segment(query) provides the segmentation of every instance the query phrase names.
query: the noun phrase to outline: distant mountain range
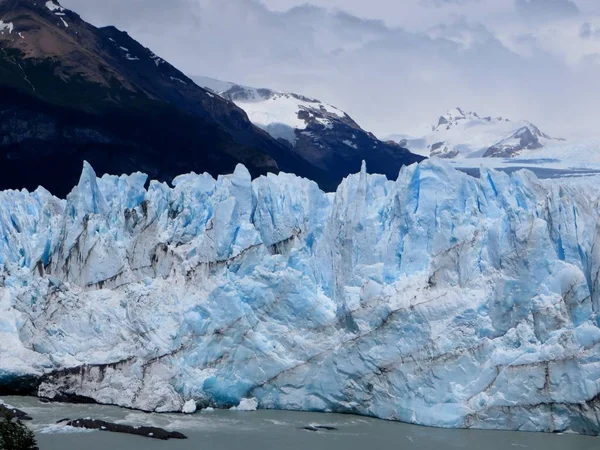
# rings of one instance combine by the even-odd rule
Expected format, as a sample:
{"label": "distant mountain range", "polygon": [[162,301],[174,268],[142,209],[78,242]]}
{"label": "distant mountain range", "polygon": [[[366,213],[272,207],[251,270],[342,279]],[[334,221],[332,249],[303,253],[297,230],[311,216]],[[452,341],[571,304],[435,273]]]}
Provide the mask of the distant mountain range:
{"label": "distant mountain range", "polygon": [[196,83],[233,102],[245,111],[252,122],[299,156],[339,181],[348,174],[360,170],[361,163],[364,159],[370,172],[385,174],[394,180],[397,176],[401,166],[424,160],[420,156],[412,154],[406,149],[394,142],[383,142],[370,133],[364,130],[346,113],[336,107],[318,100],[294,93],[249,87],[205,77],[193,77]]}
{"label": "distant mountain range", "polygon": [[497,157],[508,158],[520,155],[525,151],[538,149],[564,139],[550,137],[533,124],[526,121],[519,121],[515,122],[502,117],[481,116],[472,111],[466,112],[460,108],[456,108],[439,117],[438,123],[431,127],[431,132],[423,136],[415,137],[404,135],[394,135],[387,138],[415,152],[428,157],[452,159],[482,157]]}
{"label": "distant mountain range", "polygon": [[[161,181],[171,181],[174,176],[192,171],[218,174],[231,172],[239,162],[245,164],[253,176],[282,170],[313,179],[324,189],[333,190],[345,174],[360,169],[360,163],[346,165],[341,170],[328,172],[325,165],[312,163],[318,159],[300,153],[286,141],[278,140],[251,123],[244,111],[229,100],[197,86],[191,79],[125,33],[113,27],[97,28],[85,22],[74,12],[64,8],[56,1],[0,0],[0,189],[44,186],[55,194],[63,196],[76,184],[84,160],[89,161],[100,174],[142,171]],[[399,169],[400,165],[421,159],[396,146],[403,158],[393,158],[389,165]],[[362,150],[362,142],[349,142],[348,151]],[[369,169],[375,173],[381,165],[374,157]],[[371,147],[378,145],[374,137]]]}

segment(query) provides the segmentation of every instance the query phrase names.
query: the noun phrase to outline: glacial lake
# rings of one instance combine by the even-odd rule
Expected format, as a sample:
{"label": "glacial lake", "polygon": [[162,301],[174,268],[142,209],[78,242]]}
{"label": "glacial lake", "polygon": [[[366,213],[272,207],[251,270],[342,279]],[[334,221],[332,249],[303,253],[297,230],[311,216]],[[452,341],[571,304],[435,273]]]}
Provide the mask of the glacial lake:
{"label": "glacial lake", "polygon": [[[240,412],[230,411],[199,412],[190,416],[174,414],[147,414],[109,406],[87,405],[43,404],[34,398],[20,397],[1,397],[4,401],[30,414],[35,420],[28,424],[35,430],[40,450],[144,450],[161,449],[260,450],[361,450],[396,449],[409,450],[418,449],[429,450],[456,449],[479,450],[535,449],[546,450],[597,450],[600,445],[600,438],[565,434],[546,434],[493,431],[436,429],[347,415],[273,411]],[[162,441],[101,431],[75,431],[65,432],[65,428],[54,425],[57,421],[66,418],[76,419],[86,417],[136,425],[150,425],[179,431],[187,435],[189,439]],[[337,427],[335,431],[306,431],[301,428],[311,424]]]}

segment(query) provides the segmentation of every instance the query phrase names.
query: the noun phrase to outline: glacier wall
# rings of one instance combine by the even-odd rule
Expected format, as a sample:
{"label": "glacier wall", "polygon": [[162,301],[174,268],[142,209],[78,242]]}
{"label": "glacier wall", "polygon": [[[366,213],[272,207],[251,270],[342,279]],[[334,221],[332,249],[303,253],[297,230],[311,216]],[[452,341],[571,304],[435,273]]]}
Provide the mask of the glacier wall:
{"label": "glacier wall", "polygon": [[152,411],[180,411],[189,399],[201,406],[233,406],[245,398],[256,398],[261,408],[348,412],[433,426],[600,433],[599,226],[599,195],[593,186],[574,188],[566,184],[542,182],[526,170],[510,175],[483,169],[478,180],[438,162],[428,161],[402,169],[396,182],[363,171],[346,179],[334,195],[321,192],[315,183],[288,174],[271,175],[253,180],[242,165],[230,176],[184,175],[170,186],[152,181],[146,190],[146,175],[96,177],[90,165],[85,165],[79,184],[64,201],[43,190],[0,192],[0,383],[32,375],[40,377],[39,394],[46,397],[83,396],[101,402]]}

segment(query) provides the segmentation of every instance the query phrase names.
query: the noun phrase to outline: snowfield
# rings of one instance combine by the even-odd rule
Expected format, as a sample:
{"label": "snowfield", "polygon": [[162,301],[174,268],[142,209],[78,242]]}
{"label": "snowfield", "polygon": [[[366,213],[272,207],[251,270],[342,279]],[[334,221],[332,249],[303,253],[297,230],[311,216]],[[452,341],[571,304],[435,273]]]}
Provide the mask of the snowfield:
{"label": "snowfield", "polygon": [[349,119],[344,112],[333,106],[315,99],[296,94],[243,86],[206,77],[195,77],[196,83],[201,86],[232,101],[239,107],[245,111],[251,122],[268,133],[276,139],[285,139],[293,145],[296,144],[295,130],[304,131],[313,120],[325,128],[333,127],[332,120]]}
{"label": "snowfield", "polygon": [[481,167],[480,178],[471,177],[442,162],[428,161],[402,169],[396,182],[363,171],[346,179],[334,194],[324,194],[312,181],[285,174],[264,176],[253,181],[241,165],[229,176],[187,175],[176,178],[173,188],[154,181],[145,190],[146,175],[96,177],[90,165],[85,165],[79,184],[64,201],[43,190],[0,192],[0,383],[9,384],[20,376],[49,374],[39,386],[39,394],[50,398],[77,395],[108,403],[151,411],[190,411],[195,407],[248,407],[347,412],[432,426],[600,433],[600,331],[598,327],[600,258],[598,189],[595,183],[542,182],[525,170],[508,175]]}

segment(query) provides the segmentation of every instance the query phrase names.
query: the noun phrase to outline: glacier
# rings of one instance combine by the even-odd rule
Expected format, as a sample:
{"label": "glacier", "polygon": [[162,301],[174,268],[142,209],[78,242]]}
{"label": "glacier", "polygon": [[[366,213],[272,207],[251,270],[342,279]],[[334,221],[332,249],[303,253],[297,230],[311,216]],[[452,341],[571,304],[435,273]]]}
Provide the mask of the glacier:
{"label": "glacier", "polygon": [[242,165],[228,176],[182,175],[170,185],[148,180],[145,174],[98,177],[86,163],[79,183],[64,201],[44,190],[0,192],[0,386],[35,376],[38,395],[52,399],[81,398],[148,411],[193,411],[194,406],[227,408],[254,401],[259,408],[345,412],[432,426],[600,434],[600,294],[599,191],[594,184],[575,186],[555,180],[542,181],[526,170],[508,174],[482,168],[476,179],[440,162],[429,161],[402,168],[396,181],[362,171],[345,179],[335,193],[323,193],[314,182],[284,173],[253,179]]}

